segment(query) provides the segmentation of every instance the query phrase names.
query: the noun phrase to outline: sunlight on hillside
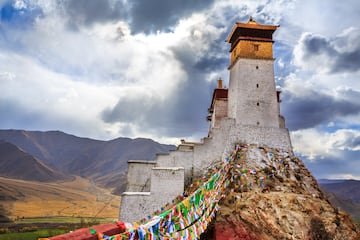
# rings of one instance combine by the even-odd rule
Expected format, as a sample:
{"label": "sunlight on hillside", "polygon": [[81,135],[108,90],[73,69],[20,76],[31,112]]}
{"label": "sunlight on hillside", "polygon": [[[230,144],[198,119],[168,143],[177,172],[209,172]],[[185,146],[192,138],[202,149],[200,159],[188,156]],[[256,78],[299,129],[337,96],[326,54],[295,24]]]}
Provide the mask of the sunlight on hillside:
{"label": "sunlight on hillside", "polygon": [[88,180],[77,177],[75,181],[59,183],[42,183],[0,178],[1,185],[5,185],[9,187],[8,189],[17,189],[15,190],[9,190],[6,194],[19,199],[16,201],[5,201],[3,205],[9,212],[12,219],[39,217],[66,216],[81,217],[86,217],[117,218],[120,200],[120,196],[112,195],[109,190],[101,189]]}

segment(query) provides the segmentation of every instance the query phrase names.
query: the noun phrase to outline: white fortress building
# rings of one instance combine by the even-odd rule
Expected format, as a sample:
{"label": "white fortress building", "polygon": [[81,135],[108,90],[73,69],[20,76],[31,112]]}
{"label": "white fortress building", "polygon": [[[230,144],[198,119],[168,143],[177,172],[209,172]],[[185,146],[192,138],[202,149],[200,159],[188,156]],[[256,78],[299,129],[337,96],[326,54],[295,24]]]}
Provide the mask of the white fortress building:
{"label": "white fortress building", "polygon": [[208,167],[221,160],[228,147],[236,143],[260,144],[275,148],[286,149],[292,148],[288,130],[285,126],[285,120],[280,114],[280,92],[276,90],[274,75],[274,61],[272,47],[274,42],[272,36],[278,26],[266,25],[259,24],[250,18],[249,23],[236,23],[226,41],[231,44],[230,49],[230,70],[229,88],[223,88],[221,79],[218,82],[218,86],[214,91],[209,111],[208,119],[210,123],[209,134],[199,142],[190,142],[182,141],[176,150],[164,155],[157,155],[156,161],[142,161],[132,160],[128,162],[127,189],[122,195],[119,219],[128,222],[134,222],[146,217],[162,207],[184,191],[184,187],[192,181],[192,179],[202,174]]}

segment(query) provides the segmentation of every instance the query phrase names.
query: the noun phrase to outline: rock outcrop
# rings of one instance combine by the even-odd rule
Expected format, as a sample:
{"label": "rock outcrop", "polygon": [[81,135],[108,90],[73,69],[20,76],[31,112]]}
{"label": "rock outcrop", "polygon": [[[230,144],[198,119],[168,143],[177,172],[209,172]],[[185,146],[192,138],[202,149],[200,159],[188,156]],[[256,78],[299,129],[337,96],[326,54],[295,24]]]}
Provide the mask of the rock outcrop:
{"label": "rock outcrop", "polygon": [[301,160],[294,156],[291,152],[259,146],[249,145],[240,145],[232,170],[233,181],[227,189],[226,198],[222,201],[212,230],[203,236],[203,239],[214,239],[218,240],[227,239],[259,239],[263,240],[296,239],[350,239],[355,240],[360,238],[360,233],[349,216],[331,205],[321,191],[315,179],[306,168]]}

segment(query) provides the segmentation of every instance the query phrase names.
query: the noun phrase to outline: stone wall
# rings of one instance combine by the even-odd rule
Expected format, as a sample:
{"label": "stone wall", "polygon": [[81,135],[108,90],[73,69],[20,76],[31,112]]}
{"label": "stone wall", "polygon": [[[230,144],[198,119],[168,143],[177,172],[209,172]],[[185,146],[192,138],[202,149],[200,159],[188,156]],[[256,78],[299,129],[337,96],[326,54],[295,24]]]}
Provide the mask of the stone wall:
{"label": "stone wall", "polygon": [[169,202],[172,198],[169,199],[169,197],[164,195],[176,196],[180,194],[184,191],[184,176],[185,176],[183,167],[154,167],[151,172],[151,183],[152,181],[151,189],[151,193],[157,195],[157,199],[165,199]]}
{"label": "stone wall", "polygon": [[150,178],[151,174],[151,170],[154,166],[155,168],[156,162],[154,161],[149,161],[133,160],[129,160],[128,163],[127,184],[126,192],[146,192],[150,191],[151,182]]}
{"label": "stone wall", "polygon": [[[211,128],[210,136],[205,138],[199,143],[190,143],[184,142],[180,144],[177,151],[171,151],[170,154],[165,154],[158,155],[155,162],[148,162],[130,161],[129,169],[129,178],[131,179],[132,189],[137,189],[142,185],[136,182],[137,177],[141,183],[147,182],[151,182],[150,192],[144,193],[124,193],[122,197],[120,220],[131,222],[145,217],[145,213],[150,214],[160,208],[175,197],[183,192],[185,184],[191,182],[192,178],[202,175],[206,169],[215,163],[220,161],[224,155],[234,143],[240,143],[240,142],[266,145],[274,148],[291,149],[291,144],[288,130],[285,128],[262,127],[260,126],[236,124],[235,119],[227,118],[222,118],[219,127]],[[133,174],[140,175],[142,176],[133,176]]]}
{"label": "stone wall", "polygon": [[159,210],[167,203],[183,192],[184,188],[184,168],[180,167],[168,168],[158,168],[154,167],[151,172],[151,192],[124,192],[121,199],[119,219],[126,222],[131,222],[138,221],[150,215],[157,210]]}
{"label": "stone wall", "polygon": [[284,149],[290,149],[292,148],[289,134],[288,129],[284,128],[280,128],[260,127],[249,125],[236,125],[232,130],[229,137],[229,143],[231,142],[235,143],[236,142],[240,142],[256,144],[266,145],[270,147]]}
{"label": "stone wall", "polygon": [[119,219],[122,221],[132,223],[141,219],[145,217],[147,217],[143,214],[146,213],[150,214],[149,209],[153,209],[155,208],[154,204],[155,204],[152,200],[151,202],[151,197],[152,197],[150,192],[124,192],[122,195],[121,199],[120,210]]}
{"label": "stone wall", "polygon": [[201,175],[205,169],[215,163],[221,161],[222,158],[227,146],[231,146],[236,143],[249,143],[266,145],[270,147],[284,149],[291,149],[292,147],[288,129],[285,128],[265,127],[250,125],[246,125],[236,124],[234,119],[227,118],[223,118],[219,128],[213,128],[211,132],[211,137],[201,145],[195,146],[194,149],[194,175]]}
{"label": "stone wall", "polygon": [[212,115],[211,127],[219,127],[221,119],[228,116],[228,104],[227,99],[216,99],[214,105],[214,111]]}
{"label": "stone wall", "polygon": [[274,78],[273,59],[240,59],[230,68],[230,78],[228,94],[228,113],[230,118],[234,118],[238,124],[247,125],[256,125],[264,127],[279,127],[279,112]]}

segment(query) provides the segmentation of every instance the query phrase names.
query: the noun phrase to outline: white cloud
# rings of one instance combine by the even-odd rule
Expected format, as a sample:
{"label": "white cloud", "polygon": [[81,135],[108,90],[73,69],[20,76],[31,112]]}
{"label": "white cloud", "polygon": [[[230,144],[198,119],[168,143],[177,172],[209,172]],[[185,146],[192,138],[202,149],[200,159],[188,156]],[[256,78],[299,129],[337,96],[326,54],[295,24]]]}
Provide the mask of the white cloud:
{"label": "white cloud", "polygon": [[326,178],[331,179],[345,179],[360,180],[360,175],[354,174],[346,173],[344,174],[330,174],[326,176]]}
{"label": "white cloud", "polygon": [[294,57],[294,64],[298,67],[305,70],[322,74],[327,73],[331,74],[336,73],[349,73],[356,72],[360,70],[358,63],[360,59],[359,53],[360,45],[357,39],[360,37],[359,29],[357,28],[351,27],[335,36],[328,38],[324,36],[307,32],[303,33],[294,49],[293,55]]}
{"label": "white cloud", "polygon": [[338,158],[340,161],[342,157],[342,151],[360,151],[360,131],[352,129],[340,129],[333,132],[325,132],[317,129],[311,128],[313,129],[300,130],[291,132],[291,137],[294,150],[296,152],[312,161],[321,159],[325,159],[329,157],[334,158]]}
{"label": "white cloud", "polygon": [[[294,64],[299,67],[305,70],[310,70],[314,72],[325,73],[330,71],[331,67],[334,63],[334,59],[329,56],[328,48],[330,44],[327,39],[323,37],[318,35],[314,35],[310,33],[303,33],[300,38],[299,43],[295,46],[294,51]],[[310,44],[314,45],[313,49],[308,49]]]}
{"label": "white cloud", "polygon": [[315,129],[309,129],[305,130],[300,130],[291,132],[291,136],[293,148],[295,152],[301,155],[306,157],[311,160],[314,160],[319,157],[323,157],[326,155],[331,155],[335,154],[332,148],[331,144],[328,140],[328,137],[323,133],[321,133]]}
{"label": "white cloud", "polygon": [[327,37],[332,37],[350,26],[357,25],[360,19],[358,12],[360,8],[360,2],[356,0],[350,0],[345,3],[337,0],[318,1],[308,0],[299,0],[293,1],[294,7],[283,9],[287,22],[291,24],[295,28],[301,29],[300,33],[303,32],[311,32],[323,35]]}
{"label": "white cloud", "polygon": [[26,3],[22,0],[15,0],[13,4],[14,8],[21,10],[22,9],[27,7]]}
{"label": "white cloud", "polygon": [[[13,34],[18,34],[21,47],[27,50],[25,56],[8,51],[0,57],[2,79],[16,78],[14,82],[2,81],[2,87],[7,93],[3,98],[12,99],[21,106],[31,106],[33,112],[46,117],[52,127],[56,128],[56,122],[65,121],[82,124],[84,129],[75,131],[78,135],[105,138],[107,133],[112,137],[116,137],[128,127],[129,137],[141,136],[174,142],[178,142],[175,138],[160,136],[147,129],[142,129],[133,124],[119,123],[106,123],[101,120],[100,115],[103,110],[114,105],[120,98],[144,98],[146,103],[164,104],[172,98],[181,82],[188,81],[188,76],[174,54],[172,48],[180,44],[186,44],[194,54],[194,60],[209,51],[208,46],[219,33],[217,28],[209,26],[205,29],[199,26],[207,25],[205,15],[196,14],[180,22],[173,32],[148,35],[130,35],[130,31],[125,23],[120,22],[89,26],[83,28],[76,32],[68,30],[59,16],[55,14],[37,20],[32,31],[19,32],[13,31]],[[65,131],[75,132],[73,127],[64,127],[65,123],[58,125]],[[88,134],[84,131],[86,127],[90,129]],[[18,65],[22,70],[18,72]],[[18,99],[19,94],[22,98]],[[16,89],[16,93],[12,89]]]}
{"label": "white cloud", "polygon": [[[292,96],[303,97],[305,97],[312,93],[310,91],[316,89],[315,84],[311,79],[312,78],[304,78],[304,76],[299,76],[299,74],[295,73],[290,73],[286,78],[285,84],[284,86],[284,90],[289,91]],[[302,75],[304,74],[303,72]]]}
{"label": "white cloud", "polygon": [[[95,117],[108,104],[116,101],[116,93],[117,89],[113,86],[101,86],[80,82],[74,81],[66,75],[52,72],[28,58],[13,54],[8,53],[4,54],[0,54],[0,60],[1,64],[0,71],[5,69],[9,72],[17,72],[16,76],[11,74],[13,80],[0,81],[0,87],[3,93],[0,98],[3,101],[11,99],[12,102],[39,115],[39,118],[45,118],[49,120],[49,125],[54,127],[58,124],[63,126],[69,124],[68,129],[72,131],[77,131],[70,125],[74,124],[78,126],[83,125],[78,133],[85,136],[94,135],[97,131],[100,135],[104,136],[101,124]],[[17,71],[17,66],[22,66],[22,72]],[[86,132],[87,127],[89,132]]]}

